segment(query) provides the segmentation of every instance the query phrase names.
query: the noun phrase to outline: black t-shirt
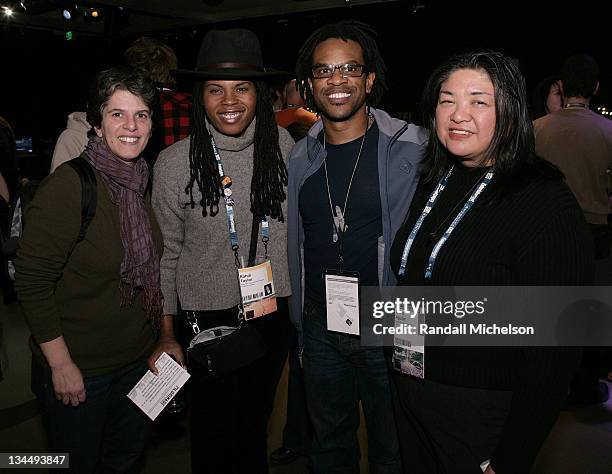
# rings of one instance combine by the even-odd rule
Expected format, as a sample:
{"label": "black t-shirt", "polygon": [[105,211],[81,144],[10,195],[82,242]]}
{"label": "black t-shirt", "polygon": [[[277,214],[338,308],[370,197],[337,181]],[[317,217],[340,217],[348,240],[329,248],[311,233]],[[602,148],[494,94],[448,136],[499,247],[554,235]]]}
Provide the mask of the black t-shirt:
{"label": "black t-shirt", "polygon": [[[377,260],[378,239],[382,234],[382,221],[378,169],[378,128],[375,122],[367,132],[359,161],[351,186],[347,207],[344,212],[347,229],[343,237],[344,270],[359,272],[361,285],[378,285]],[[324,281],[322,276],[325,269],[339,269],[339,242],[333,243],[333,221],[325,178],[324,166],[322,166],[305,181],[299,196],[299,207],[305,233],[304,250],[305,280],[306,296],[320,303],[324,303]],[[333,208],[337,205],[343,210],[350,180],[362,142],[362,136],[350,142],[339,145],[326,144],[327,155],[326,159],[327,173],[329,181],[329,194]],[[323,131],[318,138],[323,143]]]}

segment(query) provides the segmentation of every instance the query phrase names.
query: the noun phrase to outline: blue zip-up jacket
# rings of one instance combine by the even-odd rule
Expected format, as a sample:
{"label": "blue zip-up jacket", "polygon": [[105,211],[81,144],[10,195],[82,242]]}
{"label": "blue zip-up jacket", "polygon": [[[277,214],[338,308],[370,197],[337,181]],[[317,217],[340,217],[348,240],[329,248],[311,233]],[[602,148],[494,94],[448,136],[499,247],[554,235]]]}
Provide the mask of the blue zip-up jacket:
{"label": "blue zip-up jacket", "polygon": [[[375,117],[379,131],[378,152],[378,165],[383,234],[378,243],[378,264],[379,284],[384,285],[394,285],[396,281],[389,263],[389,253],[394,236],[404,220],[416,189],[419,173],[419,165],[423,156],[428,136],[425,129],[391,117],[384,111],[371,108],[371,112]],[[291,320],[298,330],[300,347],[302,347],[302,313],[304,297],[304,283],[303,252],[304,232],[299,209],[299,193],[306,179],[319,170],[327,153],[317,138],[323,127],[322,121],[317,121],[306,136],[295,145],[289,157],[288,164],[289,179],[288,190],[288,262],[292,293],[289,304]]]}

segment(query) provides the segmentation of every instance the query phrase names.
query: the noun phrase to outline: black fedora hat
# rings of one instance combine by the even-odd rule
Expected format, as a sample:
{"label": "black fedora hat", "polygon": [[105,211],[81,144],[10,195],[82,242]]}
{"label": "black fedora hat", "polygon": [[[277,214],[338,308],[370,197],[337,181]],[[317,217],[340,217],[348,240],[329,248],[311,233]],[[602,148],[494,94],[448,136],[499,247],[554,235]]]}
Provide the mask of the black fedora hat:
{"label": "black fedora hat", "polygon": [[289,75],[285,72],[264,67],[259,39],[252,31],[245,29],[231,29],[227,30],[211,30],[204,36],[198,56],[195,70],[187,70],[179,69],[172,71],[173,75],[187,78],[204,80],[211,79],[253,79],[276,78]]}

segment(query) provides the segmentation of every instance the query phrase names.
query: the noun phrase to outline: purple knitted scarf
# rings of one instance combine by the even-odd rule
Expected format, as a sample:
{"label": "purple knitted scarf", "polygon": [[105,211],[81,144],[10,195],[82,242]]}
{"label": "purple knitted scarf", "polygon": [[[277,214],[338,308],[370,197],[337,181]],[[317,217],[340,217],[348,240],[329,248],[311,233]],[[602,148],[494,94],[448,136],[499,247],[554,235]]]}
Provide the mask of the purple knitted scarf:
{"label": "purple knitted scarf", "polygon": [[120,271],[122,304],[133,304],[137,288],[144,290],[143,302],[146,315],[156,329],[161,315],[163,302],[160,284],[160,273],[159,260],[154,243],[150,221],[145,207],[144,196],[148,184],[149,170],[147,163],[141,155],[131,167],[114,154],[103,139],[95,137],[89,140],[86,149],[86,154],[92,167],[97,170],[108,192],[112,203],[119,206],[120,226],[120,235],[124,251]]}

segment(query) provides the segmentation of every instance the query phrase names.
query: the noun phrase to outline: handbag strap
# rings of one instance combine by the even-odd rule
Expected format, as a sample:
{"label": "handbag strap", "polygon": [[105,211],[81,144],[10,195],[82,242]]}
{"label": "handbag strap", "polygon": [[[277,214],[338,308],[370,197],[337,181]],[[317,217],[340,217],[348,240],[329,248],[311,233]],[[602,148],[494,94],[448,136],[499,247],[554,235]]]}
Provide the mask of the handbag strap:
{"label": "handbag strap", "polygon": [[256,254],[260,220],[259,221],[253,213],[252,227],[250,243],[249,257],[248,262],[248,266],[253,266],[255,263]]}

